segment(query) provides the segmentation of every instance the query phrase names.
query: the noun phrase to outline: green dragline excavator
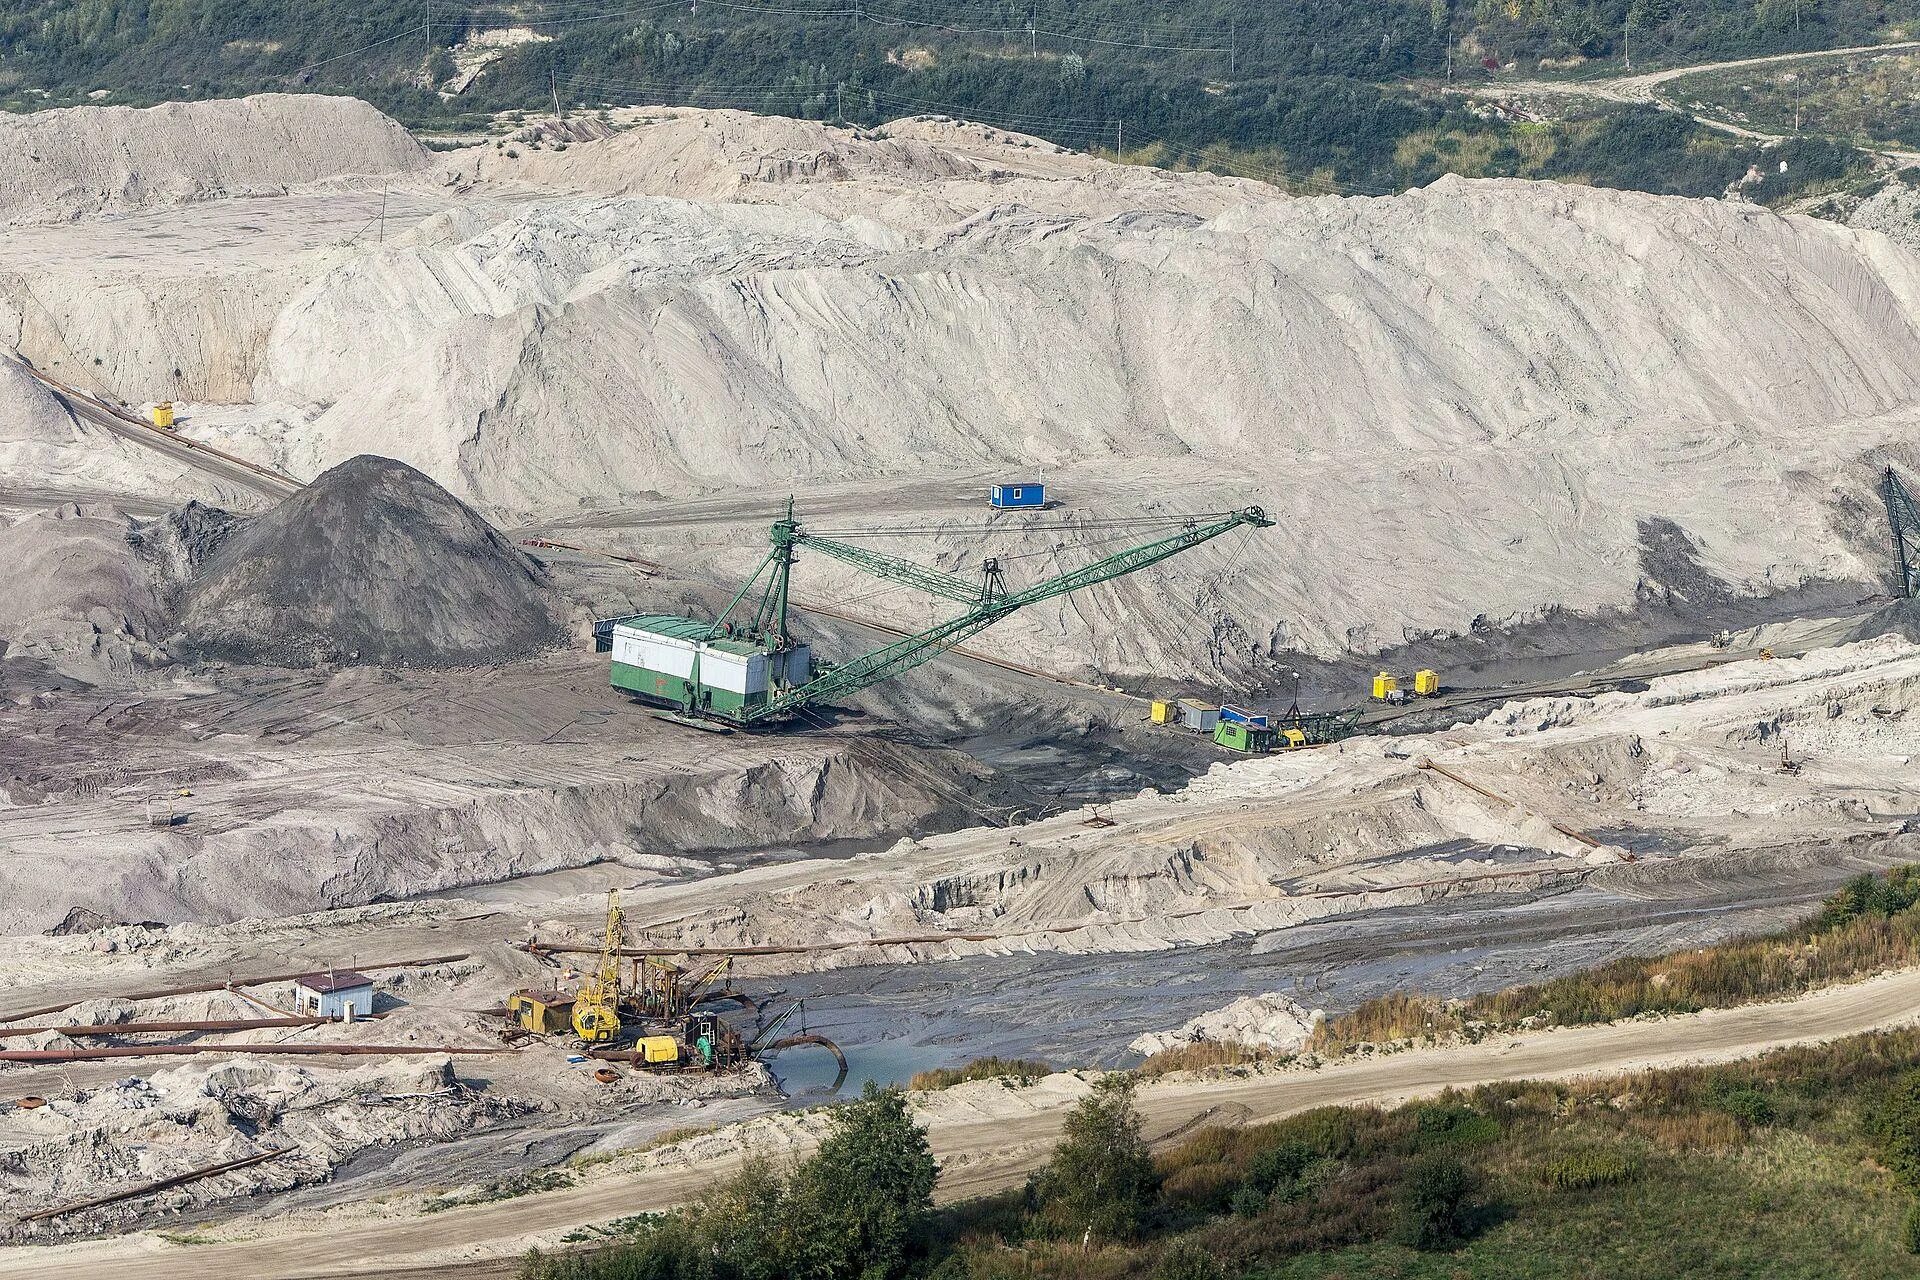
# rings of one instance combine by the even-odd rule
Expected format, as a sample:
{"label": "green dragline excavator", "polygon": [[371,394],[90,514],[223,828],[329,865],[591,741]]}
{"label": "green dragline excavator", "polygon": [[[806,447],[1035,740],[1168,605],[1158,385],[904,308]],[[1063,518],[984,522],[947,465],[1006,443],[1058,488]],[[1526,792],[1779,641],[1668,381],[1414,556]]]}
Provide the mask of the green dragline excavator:
{"label": "green dragline excavator", "polygon": [[[596,629],[599,647],[612,653],[611,684],[636,698],[689,720],[747,729],[763,727],[864,689],[926,662],[1026,606],[1132,573],[1239,528],[1272,526],[1260,507],[1177,518],[1178,531],[1019,590],[1009,585],[998,558],[986,558],[976,581],[808,532],[796,521],[790,498],[784,518],[772,523],[769,553],[714,622],[663,614],[605,620]],[[867,573],[965,606],[956,616],[846,662],[831,664],[813,659],[810,646],[793,638],[788,626],[792,569],[800,548],[847,563]],[[1138,528],[1148,520],[1091,521],[1070,528]]]}

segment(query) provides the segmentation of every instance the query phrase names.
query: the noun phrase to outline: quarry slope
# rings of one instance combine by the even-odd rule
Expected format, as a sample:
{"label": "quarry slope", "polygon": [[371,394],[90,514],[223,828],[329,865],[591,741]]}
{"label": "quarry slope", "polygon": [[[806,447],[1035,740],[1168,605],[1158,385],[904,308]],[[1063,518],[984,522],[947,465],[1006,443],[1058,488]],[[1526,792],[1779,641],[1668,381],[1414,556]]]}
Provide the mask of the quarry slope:
{"label": "quarry slope", "polygon": [[[566,148],[482,147],[442,159],[342,214],[324,179],[275,199],[204,202],[120,233],[124,259],[71,266],[87,225],[24,229],[0,255],[0,331],[49,368],[90,370],[122,398],[194,397],[184,430],[306,478],[363,451],[395,455],[499,522],[569,528],[725,581],[748,567],[777,492],[861,498],[847,524],[907,522],[946,530],[899,550],[966,572],[989,550],[1060,568],[1106,553],[1097,535],[1001,520],[984,536],[978,496],[992,478],[1047,475],[1067,521],[1263,504],[1282,521],[1246,546],[1220,543],[1139,577],[1031,610],[982,637],[983,648],[1056,671],[1239,682],[1269,656],[1335,659],[1437,634],[1657,603],[1694,611],[1812,583],[1872,584],[1882,568],[1872,471],[1882,457],[1909,463],[1920,367],[1920,261],[1883,236],[1742,205],[1510,181],[1447,181],[1397,197],[1292,199],[1250,182],[1113,165],[1019,136],[936,118],[896,122],[881,136],[732,112],[622,112],[614,135]],[[806,590],[844,598],[863,586],[850,572],[809,564]],[[206,281],[207,309],[174,305],[196,277]],[[879,606],[917,623],[932,612],[905,598]],[[679,527],[675,506],[730,501]],[[82,301],[111,287],[115,324]],[[273,109],[345,110],[314,98]]]}

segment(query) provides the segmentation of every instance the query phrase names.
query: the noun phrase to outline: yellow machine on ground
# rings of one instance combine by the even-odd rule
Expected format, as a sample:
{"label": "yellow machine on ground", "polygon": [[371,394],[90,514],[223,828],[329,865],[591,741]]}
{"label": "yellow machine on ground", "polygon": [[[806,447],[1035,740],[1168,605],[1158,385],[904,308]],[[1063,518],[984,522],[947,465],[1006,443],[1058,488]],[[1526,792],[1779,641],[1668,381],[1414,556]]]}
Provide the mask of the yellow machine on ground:
{"label": "yellow machine on ground", "polygon": [[597,969],[584,979],[574,1002],[571,1019],[574,1030],[584,1042],[591,1044],[607,1043],[617,1037],[621,1028],[620,954],[622,931],[622,921],[617,892],[609,892],[608,909],[602,952]]}
{"label": "yellow machine on ground", "polygon": [[[1371,696],[1373,700],[1397,705],[1407,700],[1409,691],[1393,673],[1381,670],[1373,676],[1371,684]],[[1432,669],[1421,669],[1413,675],[1411,690],[1412,695],[1420,697],[1434,697],[1440,693],[1440,678],[1438,672]]]}
{"label": "yellow machine on ground", "polygon": [[623,921],[616,892],[610,892],[603,945],[596,968],[585,976],[577,992],[525,989],[513,992],[506,1002],[507,1017],[515,1026],[537,1035],[562,1035],[569,1027],[588,1045],[603,1045],[617,1038],[622,1028],[620,1008],[623,997],[620,974]]}

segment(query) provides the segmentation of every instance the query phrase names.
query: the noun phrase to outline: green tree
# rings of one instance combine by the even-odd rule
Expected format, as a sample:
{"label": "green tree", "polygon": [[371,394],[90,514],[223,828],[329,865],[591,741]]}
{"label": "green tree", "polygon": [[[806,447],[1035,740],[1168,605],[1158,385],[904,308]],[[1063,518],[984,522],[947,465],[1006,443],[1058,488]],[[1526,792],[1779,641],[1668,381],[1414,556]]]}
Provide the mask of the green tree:
{"label": "green tree", "polygon": [[1157,1191],[1157,1177],[1141,1129],[1141,1119],[1135,1103],[1135,1081],[1130,1075],[1110,1074],[1102,1077],[1066,1118],[1062,1140],[1037,1185],[1043,1209],[1059,1230],[1089,1239],[1124,1240],[1134,1237]]}
{"label": "green tree", "polygon": [[1400,1215],[1396,1235],[1401,1243],[1420,1250],[1448,1249],[1465,1238],[1469,1224],[1469,1201],[1477,1182],[1471,1170],[1453,1155],[1439,1152],[1420,1156],[1409,1163],[1400,1191]]}
{"label": "green tree", "polygon": [[833,1113],[832,1128],[817,1152],[796,1170],[787,1198],[792,1277],[811,1280],[885,1280],[902,1275],[924,1243],[938,1169],[923,1132],[910,1115],[903,1091],[867,1083],[860,1098]]}
{"label": "green tree", "polygon": [[788,1209],[788,1179],[780,1168],[766,1158],[750,1158],[738,1173],[713,1187],[689,1213],[698,1235],[706,1241],[718,1270],[733,1280],[781,1280],[791,1248],[792,1216]]}

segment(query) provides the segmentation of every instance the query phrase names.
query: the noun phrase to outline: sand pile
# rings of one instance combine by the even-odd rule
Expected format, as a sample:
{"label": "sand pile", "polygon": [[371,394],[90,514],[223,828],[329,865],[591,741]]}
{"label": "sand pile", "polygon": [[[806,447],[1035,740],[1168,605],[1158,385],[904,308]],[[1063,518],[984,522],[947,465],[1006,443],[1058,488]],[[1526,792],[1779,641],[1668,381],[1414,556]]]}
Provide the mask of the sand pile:
{"label": "sand pile", "polygon": [[224,195],[255,195],[283,190],[290,185],[343,174],[397,173],[424,167],[429,154],[394,122],[357,98],[270,94],[232,100],[169,104],[147,109],[83,107],[0,118],[0,221],[63,220],[94,213],[172,205]]}
{"label": "sand pile", "polygon": [[548,190],[612,196],[653,195],[712,200],[742,199],[752,186],[869,181],[900,185],[980,174],[982,169],[948,149],[834,129],[816,122],[722,110],[657,112],[640,115],[633,128],[588,146],[572,146],[563,151],[495,148],[477,150],[448,166],[448,171],[472,181],[526,183]]}
{"label": "sand pile", "polygon": [[164,659],[151,640],[164,632],[165,615],[154,574],[130,541],[132,526],[125,516],[109,508],[71,504],[0,525],[0,656],[37,658],[81,678],[98,678],[107,672],[129,677],[135,669]]}
{"label": "sand pile", "polygon": [[1324,1015],[1320,1010],[1310,1011],[1281,993],[1268,993],[1237,999],[1223,1008],[1199,1015],[1175,1030],[1140,1035],[1128,1045],[1132,1051],[1147,1055],[1196,1043],[1232,1044],[1284,1053],[1296,1052],[1303,1047]]}
{"label": "sand pile", "polygon": [[473,511],[410,466],[365,454],[333,468],[307,488],[264,515],[250,519],[223,542],[185,592],[175,651],[200,658],[296,667],[336,663],[394,666],[449,666],[510,660],[560,642],[564,633],[543,572]]}

